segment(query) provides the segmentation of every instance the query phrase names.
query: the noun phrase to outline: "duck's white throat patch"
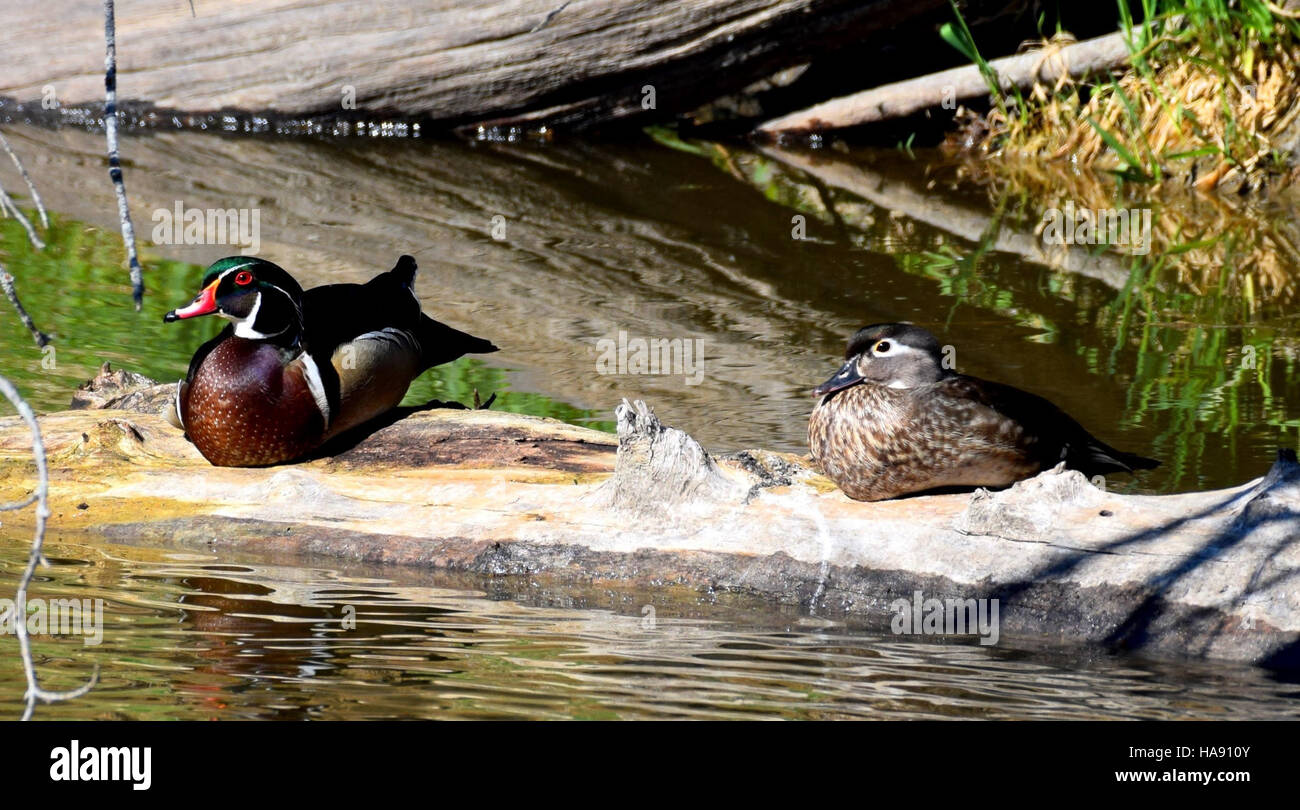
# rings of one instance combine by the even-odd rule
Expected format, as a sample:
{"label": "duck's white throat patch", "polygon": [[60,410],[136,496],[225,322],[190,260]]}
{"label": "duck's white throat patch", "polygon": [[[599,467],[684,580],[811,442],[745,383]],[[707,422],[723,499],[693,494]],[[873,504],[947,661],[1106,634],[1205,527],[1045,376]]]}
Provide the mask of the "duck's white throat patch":
{"label": "duck's white throat patch", "polygon": [[263,298],[263,293],[258,290],[254,304],[248,315],[241,319],[234,320],[234,334],[239,337],[252,340],[265,339],[270,336],[257,331],[254,326]]}

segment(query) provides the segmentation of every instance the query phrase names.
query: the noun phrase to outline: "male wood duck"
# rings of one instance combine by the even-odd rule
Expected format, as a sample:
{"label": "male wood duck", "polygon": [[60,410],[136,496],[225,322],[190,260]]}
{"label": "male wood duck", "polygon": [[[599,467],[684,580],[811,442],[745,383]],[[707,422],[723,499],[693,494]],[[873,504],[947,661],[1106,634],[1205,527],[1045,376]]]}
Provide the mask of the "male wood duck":
{"label": "male wood duck", "polygon": [[946,487],[1003,487],[1062,463],[1089,476],[1154,468],[1160,462],[1112,448],[1089,434],[1080,424],[1045,399],[1009,386],[966,376],[943,367],[940,343],[926,330],[910,324],[888,323],[862,327],[849,341],[842,368],[812,393],[819,398],[809,422],[809,442],[813,459],[851,499],[873,501]]}
{"label": "male wood duck", "polygon": [[241,256],[220,259],[206,271],[200,292],[190,305],[166,313],[165,323],[214,313],[233,322],[199,348],[192,359],[186,379],[179,382],[171,420],[184,430],[206,459],[216,466],[266,466],[299,458],[335,436],[397,406],[413,379],[430,367],[454,360],[465,354],[497,351],[492,343],[448,327],[424,315],[412,290],[417,264],[410,255],[402,255],[394,268],[363,284],[330,284],[304,291],[286,271],[263,259]]}

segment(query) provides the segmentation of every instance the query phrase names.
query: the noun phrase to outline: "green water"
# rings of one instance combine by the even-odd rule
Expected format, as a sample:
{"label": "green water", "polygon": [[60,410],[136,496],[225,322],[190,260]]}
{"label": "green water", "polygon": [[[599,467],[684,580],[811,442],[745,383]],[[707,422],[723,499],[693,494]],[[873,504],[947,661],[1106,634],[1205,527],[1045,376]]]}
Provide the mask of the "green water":
{"label": "green water", "polygon": [[[122,253],[120,235],[53,214],[49,230],[41,234],[46,248],[38,252],[28,240],[22,226],[12,218],[0,222],[3,263],[16,277],[20,298],[40,329],[53,339],[49,347],[40,350],[22,324],[6,309],[0,324],[0,354],[5,360],[0,372],[11,378],[37,410],[61,410],[67,406],[73,389],[94,375],[103,361],[165,382],[184,377],[194,349],[217,333],[227,322],[214,317],[163,324],[162,314],[188,302],[196,294],[206,267],[164,259],[146,250],[149,293],[140,313],[131,306],[129,279],[121,269]],[[512,391],[504,370],[472,356],[429,370],[412,383],[403,404],[422,404],[434,399],[471,404],[476,389],[483,400],[496,393],[496,409],[545,416],[610,431],[613,424],[605,417],[528,391]]]}

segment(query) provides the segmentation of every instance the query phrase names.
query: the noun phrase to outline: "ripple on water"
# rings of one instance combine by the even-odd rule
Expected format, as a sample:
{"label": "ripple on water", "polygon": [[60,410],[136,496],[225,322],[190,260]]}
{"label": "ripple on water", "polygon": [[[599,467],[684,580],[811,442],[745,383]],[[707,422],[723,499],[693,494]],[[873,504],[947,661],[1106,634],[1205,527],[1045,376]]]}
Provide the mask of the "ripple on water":
{"label": "ripple on water", "polygon": [[[860,631],[841,624],[747,607],[742,614],[699,602],[657,604],[662,595],[568,594],[580,607],[543,607],[556,593],[535,594],[535,583],[521,582],[517,599],[501,600],[501,583],[476,583],[423,572],[410,583],[340,570],[222,562],[209,558],[134,548],[66,545],[51,549],[57,562],[32,596],[105,599],[103,644],[87,647],[74,638],[36,640],[40,671],[52,688],[72,687],[99,663],[102,683],[84,699],[38,709],[49,718],[317,718],[322,719],[485,718],[1268,718],[1300,716],[1292,687],[1246,667],[1161,664],[1092,654],[906,640]],[[25,559],[25,540],[0,539],[0,592],[11,592]],[[15,656],[4,657],[0,705],[17,714],[23,683]],[[643,625],[640,599],[657,600],[654,627]]]}

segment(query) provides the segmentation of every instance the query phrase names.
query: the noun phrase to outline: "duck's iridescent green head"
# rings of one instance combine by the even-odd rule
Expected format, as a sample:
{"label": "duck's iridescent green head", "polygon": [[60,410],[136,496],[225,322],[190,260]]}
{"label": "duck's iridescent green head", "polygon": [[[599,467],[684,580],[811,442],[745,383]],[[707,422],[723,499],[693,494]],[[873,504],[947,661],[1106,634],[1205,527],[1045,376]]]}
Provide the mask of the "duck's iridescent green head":
{"label": "duck's iridescent green head", "polygon": [[204,275],[200,292],[189,305],[166,313],[164,321],[169,322],[212,314],[216,314],[235,322],[235,335],[248,339],[261,340],[284,337],[296,339],[301,330],[301,308],[302,288],[286,271],[271,262],[255,257],[235,256],[221,259],[210,266]]}

